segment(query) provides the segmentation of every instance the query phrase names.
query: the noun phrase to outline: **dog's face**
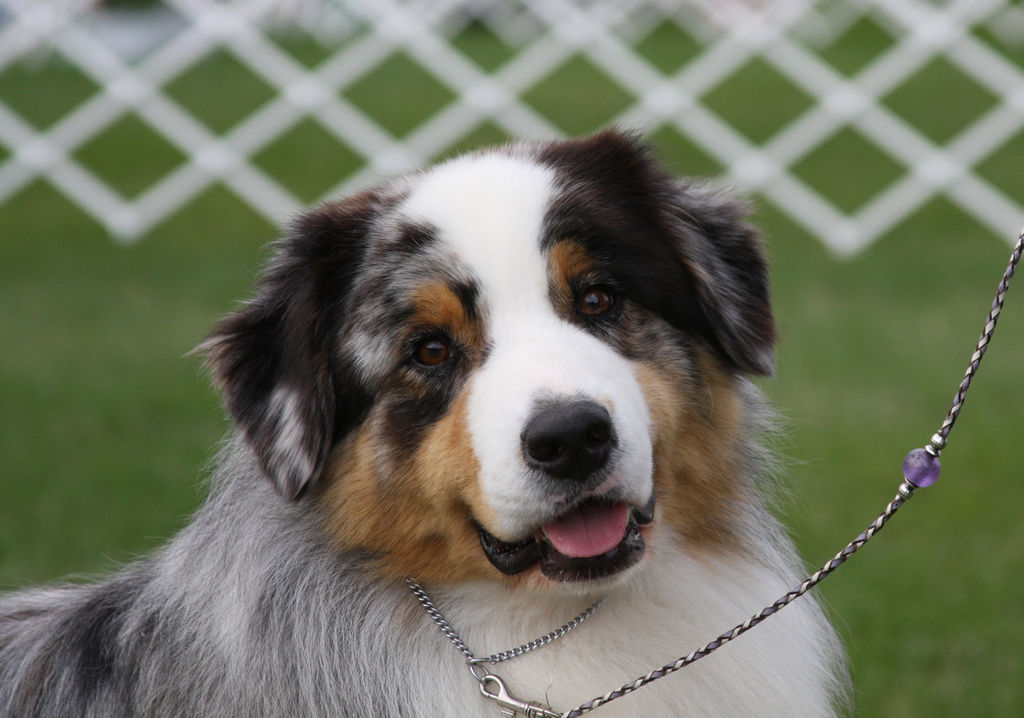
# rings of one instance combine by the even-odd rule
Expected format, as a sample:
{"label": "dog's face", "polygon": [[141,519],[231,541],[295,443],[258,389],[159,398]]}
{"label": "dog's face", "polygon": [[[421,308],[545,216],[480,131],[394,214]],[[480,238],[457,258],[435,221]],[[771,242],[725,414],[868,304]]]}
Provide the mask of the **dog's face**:
{"label": "dog's face", "polygon": [[765,269],[757,238],[730,202],[668,179],[634,139],[610,131],[584,140],[512,147],[470,155],[306,215],[281,244],[253,302],[220,324],[205,345],[233,415],[266,474],[286,499],[317,502],[327,532],[340,550],[364,555],[376,572],[441,582],[482,578],[540,585],[614,580],[651,557],[652,537],[671,531],[694,546],[726,545],[733,540],[731,505],[737,501],[745,441],[738,375],[771,372],[773,332]]}

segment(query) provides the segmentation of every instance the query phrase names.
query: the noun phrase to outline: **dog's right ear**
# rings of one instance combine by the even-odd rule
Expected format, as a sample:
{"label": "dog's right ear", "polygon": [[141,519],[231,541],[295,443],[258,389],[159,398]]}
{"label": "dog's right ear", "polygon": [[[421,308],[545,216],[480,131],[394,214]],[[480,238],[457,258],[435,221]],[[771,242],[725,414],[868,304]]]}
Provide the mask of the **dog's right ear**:
{"label": "dog's right ear", "polygon": [[338,333],[348,309],[353,280],[366,249],[368,228],[375,214],[372,192],[348,200],[325,205],[299,218],[289,236],[279,242],[254,296],[238,311],[223,319],[200,346],[222,392],[226,407],[257,458],[265,475],[285,498],[295,499],[318,478],[336,438],[361,415],[368,400],[356,377],[338,362]]}

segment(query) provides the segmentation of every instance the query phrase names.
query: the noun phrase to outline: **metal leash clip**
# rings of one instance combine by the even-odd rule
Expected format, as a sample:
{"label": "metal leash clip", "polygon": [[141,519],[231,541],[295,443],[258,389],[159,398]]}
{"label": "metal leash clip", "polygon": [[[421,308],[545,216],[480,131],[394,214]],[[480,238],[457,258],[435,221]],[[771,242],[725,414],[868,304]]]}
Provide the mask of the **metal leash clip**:
{"label": "metal leash clip", "polygon": [[[520,712],[527,718],[561,718],[560,714],[541,704],[522,701],[515,698],[509,693],[502,679],[494,674],[487,673],[480,677],[480,689],[483,696],[493,700],[497,703],[503,715],[512,718]],[[493,693],[487,688],[490,683],[496,688]]]}

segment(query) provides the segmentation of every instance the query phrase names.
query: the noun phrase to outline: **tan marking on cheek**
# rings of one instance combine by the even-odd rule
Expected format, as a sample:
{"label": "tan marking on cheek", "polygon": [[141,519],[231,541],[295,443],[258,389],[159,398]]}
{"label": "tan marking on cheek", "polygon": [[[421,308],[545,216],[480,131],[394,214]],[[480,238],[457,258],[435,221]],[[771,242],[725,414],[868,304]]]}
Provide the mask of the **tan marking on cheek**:
{"label": "tan marking on cheek", "polygon": [[492,518],[482,496],[478,480],[479,465],[472,450],[467,423],[466,397],[464,393],[442,419],[430,428],[415,455],[391,475],[380,476],[380,451],[371,421],[350,444],[339,451],[332,470],[331,482],[323,498],[331,535],[343,551],[365,551],[374,555],[373,566],[383,574],[395,578],[413,576],[422,581],[455,582],[500,576],[483,554],[472,518],[486,521]]}
{"label": "tan marking on cheek", "polygon": [[735,547],[737,538],[732,519],[744,489],[740,475],[740,448],[742,420],[742,404],[731,377],[719,368],[713,359],[701,357],[698,362],[703,381],[647,363],[639,364],[636,372],[650,409],[654,438],[655,484],[661,518],[672,526],[692,545],[713,548]]}

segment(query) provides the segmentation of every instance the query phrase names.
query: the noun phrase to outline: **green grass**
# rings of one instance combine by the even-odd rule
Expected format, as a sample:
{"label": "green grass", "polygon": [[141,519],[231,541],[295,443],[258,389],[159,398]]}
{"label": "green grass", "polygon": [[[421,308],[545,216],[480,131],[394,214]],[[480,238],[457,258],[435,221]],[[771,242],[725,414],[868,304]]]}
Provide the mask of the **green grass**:
{"label": "green grass", "polygon": [[133,249],[122,248],[46,186],[36,184],[0,209],[0,225],[8,228],[0,248],[0,397],[0,452],[3,476],[0,506],[0,585],[32,583],[71,573],[96,571],[159,542],[180,525],[201,496],[201,468],[225,427],[216,399],[202,377],[198,359],[182,357],[203,338],[214,318],[242,296],[264,254],[262,245],[275,232],[221,189],[210,193]]}
{"label": "green grass", "polygon": [[[772,235],[776,299],[781,335],[778,378],[764,386],[788,419],[793,495],[784,508],[807,561],[823,562],[871,521],[893,494],[905,452],[926,442],[943,418],[971,352],[1008,253],[1006,247],[945,202],[935,202],[853,262],[842,264],[827,259],[813,240],[770,212],[762,218]],[[1018,373],[1024,344],[1024,297],[1011,294],[1007,310],[943,458],[944,472],[939,484],[914,498],[879,537],[822,588],[850,649],[861,716],[1017,715],[1024,707],[1019,685],[1024,672],[1024,627],[1017,617],[1024,593],[1018,570],[1024,535],[1019,516],[1024,498],[1016,441],[1024,421],[1024,390]]]}
{"label": "green grass", "polygon": [[[244,296],[277,231],[222,187],[211,190],[132,247],[117,246],[95,223],[49,186],[36,182],[0,207],[0,587],[16,587],[74,574],[94,574],[158,545],[182,525],[203,496],[203,468],[228,425],[196,358],[186,356],[217,318]],[[769,235],[780,336],[777,377],[761,384],[784,415],[789,494],[779,507],[809,563],[820,564],[866,526],[896,491],[903,454],[925,442],[941,421],[968,359],[1008,252],[1008,245],[947,202],[937,199],[852,261],[839,262],[794,223],[762,201],[755,217]],[[860,716],[1024,716],[1024,624],[1021,620],[1024,486],[1017,442],[1024,422],[1024,384],[1019,371],[1024,345],[1024,286],[1011,291],[1005,316],[943,460],[945,468],[940,484],[916,497],[879,537],[821,588],[849,649]],[[592,129],[621,109],[621,90],[589,64],[573,57],[552,80],[529,89],[528,100],[557,125],[574,131]],[[757,140],[770,137],[781,123],[806,107],[807,98],[780,85],[769,109],[743,100],[780,82],[766,64],[746,64],[708,102]],[[41,127],[53,122],[84,97],[89,84],[67,66],[52,64],[0,73],[0,94]],[[328,166],[343,172],[357,164],[316,130],[304,145],[302,132],[289,135],[258,157],[259,165],[281,177],[298,196],[310,197],[333,183]],[[845,133],[798,168],[809,181],[829,182],[829,193],[844,207],[858,207],[874,184],[893,178],[887,158],[873,156],[862,166],[859,138]],[[409,69],[407,56],[399,55],[381,71],[379,92],[358,84],[348,91],[400,135],[414,129],[402,107],[411,84],[429,94],[414,118],[421,120],[450,93]],[[82,156],[121,173],[128,195],[143,189],[154,168],[174,166],[178,158],[149,137],[128,138],[136,172],[108,152],[119,140],[109,135]],[[222,132],[238,120],[222,90],[237,68],[217,54],[190,81],[174,87],[195,105],[210,107],[210,127]],[[857,27],[824,52],[845,72],[856,72],[885,41],[873,27]],[[684,174],[718,171],[714,160],[669,128],[651,128],[675,169]],[[930,64],[905,97],[889,99],[902,114],[925,114],[944,67]],[[1024,197],[1024,179],[1007,151],[986,159],[982,171],[1012,196]],[[673,72],[684,58],[663,27],[642,44],[657,66]],[[458,41],[485,67],[499,67],[508,53],[494,38],[463,34]],[[462,149],[505,137],[498,127],[485,122],[455,144]],[[248,108],[265,100],[260,88],[248,88],[241,100]],[[927,129],[936,139],[950,136],[961,125],[956,124]],[[288,161],[298,155],[308,172]]]}

